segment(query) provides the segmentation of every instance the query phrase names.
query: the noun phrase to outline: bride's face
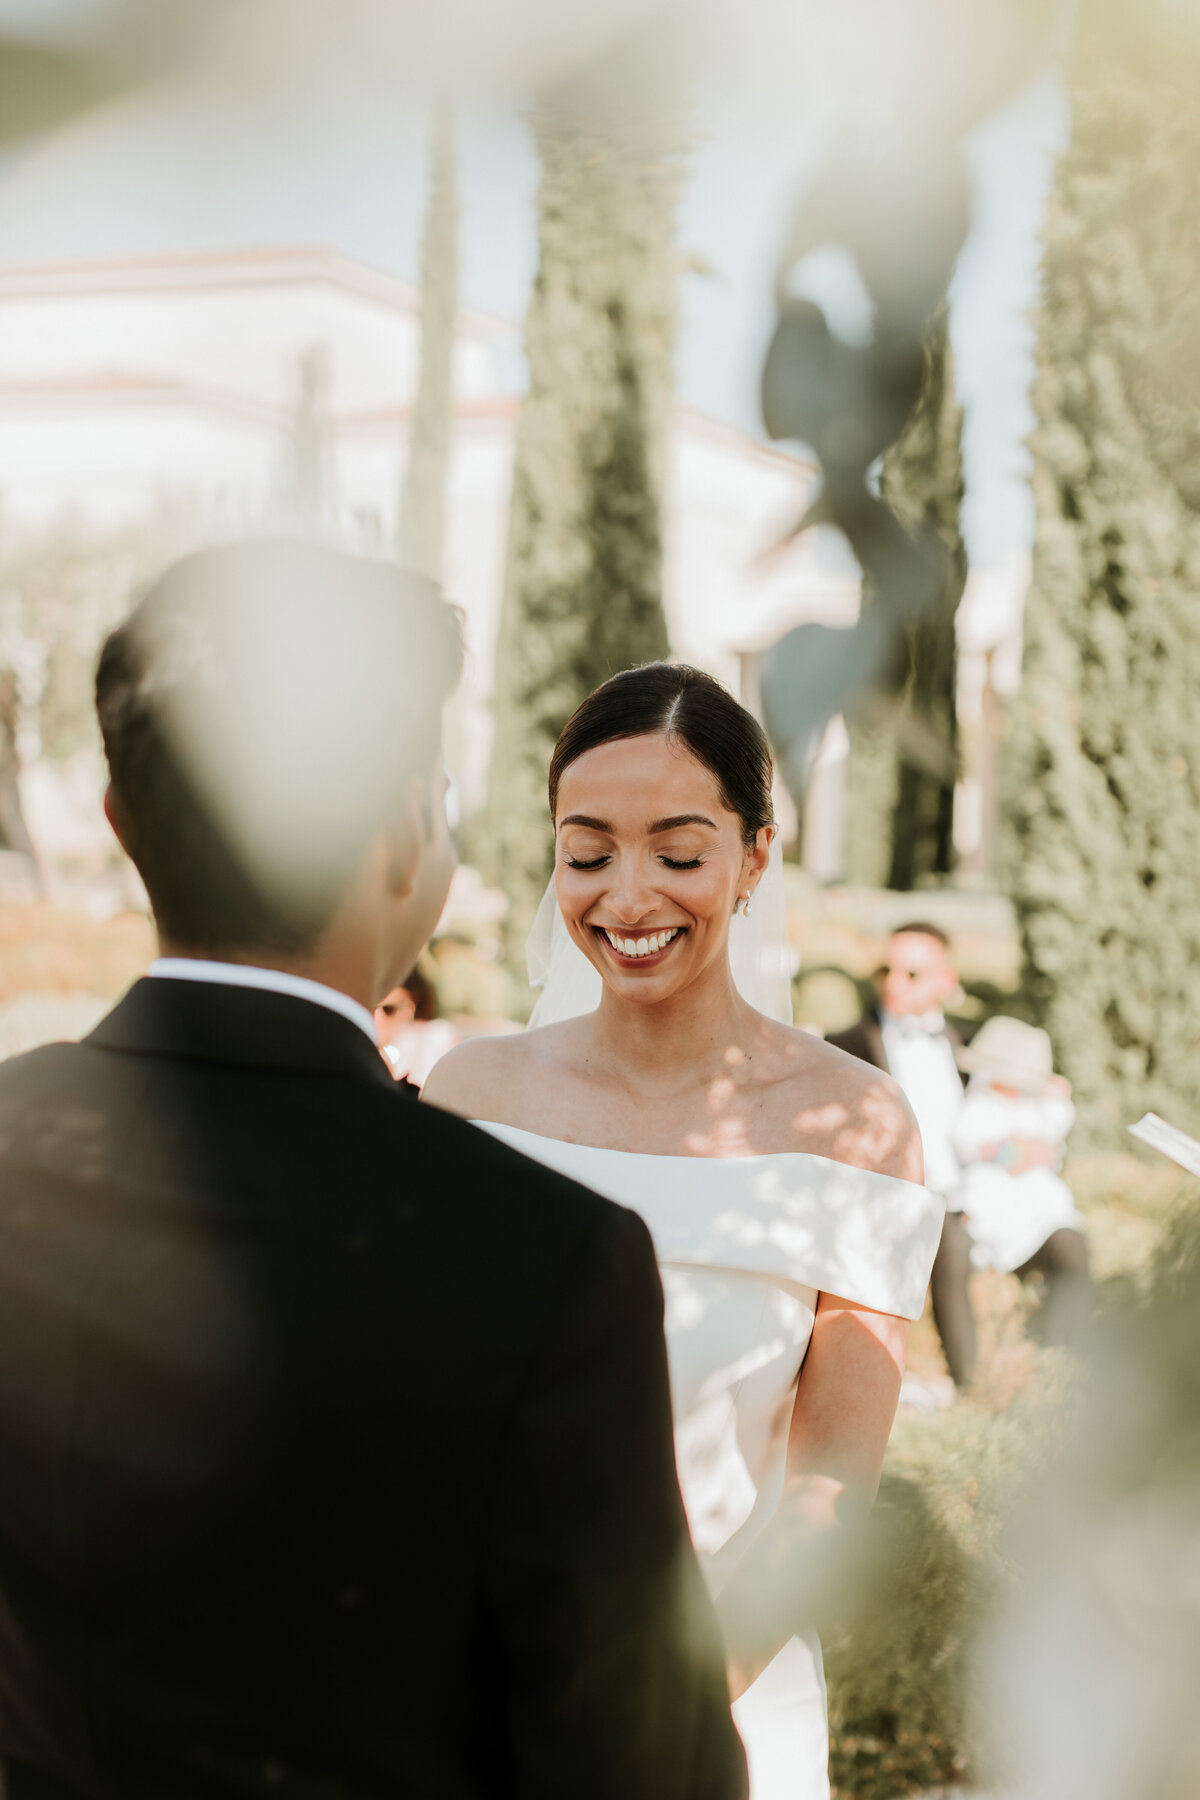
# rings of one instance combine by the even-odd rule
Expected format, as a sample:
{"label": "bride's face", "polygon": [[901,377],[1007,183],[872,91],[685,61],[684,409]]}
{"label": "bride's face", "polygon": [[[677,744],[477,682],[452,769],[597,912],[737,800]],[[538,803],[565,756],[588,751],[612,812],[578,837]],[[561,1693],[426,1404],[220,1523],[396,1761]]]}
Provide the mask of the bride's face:
{"label": "bride's face", "polygon": [[558,788],[555,889],[566,928],[609,986],[626,997],[654,1003],[681,991],[726,956],[730,921],[737,899],[753,891],[768,860],[771,828],[761,829],[755,846],[745,845],[740,817],[723,806],[716,777],[685,748],[658,735],[618,740],[585,753],[565,769]]}

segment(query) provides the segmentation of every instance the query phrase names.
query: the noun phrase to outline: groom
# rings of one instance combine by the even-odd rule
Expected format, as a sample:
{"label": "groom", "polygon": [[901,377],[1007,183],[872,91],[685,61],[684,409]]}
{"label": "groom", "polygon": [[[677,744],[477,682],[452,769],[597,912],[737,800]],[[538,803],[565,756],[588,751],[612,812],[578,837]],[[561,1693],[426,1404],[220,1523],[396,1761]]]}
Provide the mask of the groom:
{"label": "groom", "polygon": [[370,1007],[406,975],[439,916],[452,869],[440,770],[440,715],[462,661],[456,616],[423,579],[311,545],[253,541],[188,557],[165,575],[102,650],[96,696],[111,777],[106,812],[147,885],[162,955],[83,1044],[50,1046],[0,1066],[0,1749],[7,1800],[275,1794],[300,1800],[512,1796],[722,1800],[744,1793],[744,1763],[729,1713],[722,1656],[676,1488],[658,1276],[642,1222],[452,1117],[406,1099],[374,1048]]}

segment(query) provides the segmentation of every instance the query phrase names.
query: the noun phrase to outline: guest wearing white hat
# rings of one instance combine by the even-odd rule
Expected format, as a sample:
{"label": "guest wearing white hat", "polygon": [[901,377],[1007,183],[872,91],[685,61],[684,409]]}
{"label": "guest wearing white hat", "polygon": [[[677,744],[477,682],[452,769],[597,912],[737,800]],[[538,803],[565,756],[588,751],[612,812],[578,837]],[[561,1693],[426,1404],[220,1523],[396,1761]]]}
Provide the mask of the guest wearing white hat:
{"label": "guest wearing white hat", "polygon": [[1046,1032],[1012,1017],[996,1016],[985,1023],[959,1061],[971,1078],[953,1126],[953,1145],[964,1172],[960,1198],[972,1242],[972,1264],[1018,1274],[1024,1280],[1039,1274],[1047,1284],[1041,1336],[1048,1342],[1061,1342],[1075,1336],[1091,1295],[1088,1256],[1082,1221],[1071,1192],[1059,1173],[1074,1115],[1069,1082],[1054,1073],[1051,1040]]}

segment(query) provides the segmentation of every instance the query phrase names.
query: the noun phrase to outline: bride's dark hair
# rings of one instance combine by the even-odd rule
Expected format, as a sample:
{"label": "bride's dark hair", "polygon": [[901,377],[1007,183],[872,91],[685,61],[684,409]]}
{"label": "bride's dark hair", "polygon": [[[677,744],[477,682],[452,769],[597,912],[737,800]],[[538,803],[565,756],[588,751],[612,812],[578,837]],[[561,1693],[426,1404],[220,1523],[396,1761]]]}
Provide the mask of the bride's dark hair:
{"label": "bride's dark hair", "polygon": [[615,674],[589,695],[574,712],[558,738],[549,768],[549,799],[552,818],[557,816],[558,789],[564,771],[584,753],[611,741],[662,734],[678,741],[715,775],[725,807],[740,817],[745,843],[753,844],[759,829],[773,823],[771,792],[773,761],[767,739],[757,720],[713,676],[687,665],[656,662]]}

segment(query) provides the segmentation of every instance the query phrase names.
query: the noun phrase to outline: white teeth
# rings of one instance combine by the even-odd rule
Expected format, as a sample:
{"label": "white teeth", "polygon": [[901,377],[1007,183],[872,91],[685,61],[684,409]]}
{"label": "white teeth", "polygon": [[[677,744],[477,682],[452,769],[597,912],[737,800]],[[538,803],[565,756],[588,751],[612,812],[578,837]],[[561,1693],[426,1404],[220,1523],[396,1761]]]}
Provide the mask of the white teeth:
{"label": "white teeth", "polygon": [[613,947],[621,954],[633,958],[655,954],[673,940],[681,928],[675,927],[648,936],[636,939],[617,936],[606,928],[605,933]]}

